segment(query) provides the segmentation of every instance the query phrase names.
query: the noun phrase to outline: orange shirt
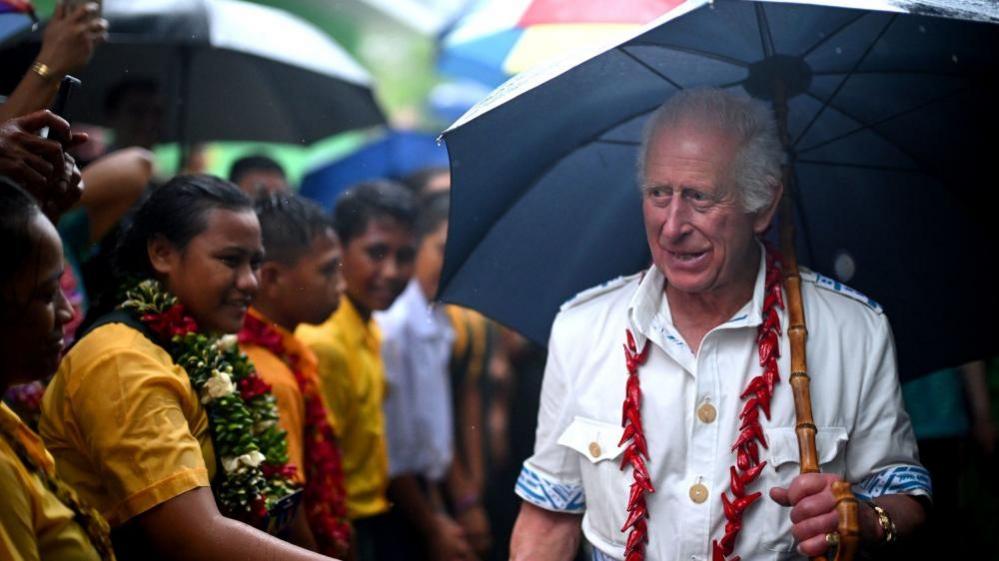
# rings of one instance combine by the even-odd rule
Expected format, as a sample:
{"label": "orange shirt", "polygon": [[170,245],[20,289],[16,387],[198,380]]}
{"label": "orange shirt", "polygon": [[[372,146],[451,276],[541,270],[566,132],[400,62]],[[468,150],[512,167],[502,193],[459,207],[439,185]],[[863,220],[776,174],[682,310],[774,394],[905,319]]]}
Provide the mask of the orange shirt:
{"label": "orange shirt", "polygon": [[[257,345],[240,343],[240,348],[250,359],[260,377],[272,387],[272,392],[276,399],[279,416],[279,424],[286,433],[289,464],[296,467],[296,481],[303,484],[305,479],[304,450],[304,432],[306,419],[305,402],[298,383],[292,371],[282,359],[269,350]],[[256,309],[250,308],[249,314],[273,327],[282,336],[282,344],[288,354],[298,357],[298,367],[303,375],[314,380],[315,387],[320,387],[318,376],[318,362],[313,352],[291,333],[276,324],[272,323]],[[327,415],[328,423],[336,430],[332,417]]]}

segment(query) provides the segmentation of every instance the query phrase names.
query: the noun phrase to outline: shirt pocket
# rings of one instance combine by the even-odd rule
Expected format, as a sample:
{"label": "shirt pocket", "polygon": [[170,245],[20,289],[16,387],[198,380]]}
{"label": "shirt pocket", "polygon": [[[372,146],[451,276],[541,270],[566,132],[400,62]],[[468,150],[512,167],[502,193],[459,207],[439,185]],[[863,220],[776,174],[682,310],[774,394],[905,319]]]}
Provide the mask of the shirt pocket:
{"label": "shirt pocket", "polygon": [[[800,457],[797,436],[793,427],[772,427],[764,429],[768,444],[768,449],[764,451],[768,465],[764,472],[765,476],[764,495],[768,494],[770,487],[787,487],[800,473]],[[764,534],[762,544],[764,549],[786,553],[777,559],[797,559],[791,532],[790,508],[783,507],[768,498],[761,502],[762,527],[776,529]],[[821,472],[843,475],[845,470],[845,458],[849,437],[846,427],[828,426],[818,427],[816,435],[816,445]]]}
{"label": "shirt pocket", "polygon": [[619,444],[625,430],[620,425],[576,416],[556,442],[576,452],[582,482],[586,499],[586,526],[606,542],[617,545],[623,545],[626,536],[620,532],[620,527],[624,524],[630,483],[630,470],[621,470],[620,459],[625,447]]}

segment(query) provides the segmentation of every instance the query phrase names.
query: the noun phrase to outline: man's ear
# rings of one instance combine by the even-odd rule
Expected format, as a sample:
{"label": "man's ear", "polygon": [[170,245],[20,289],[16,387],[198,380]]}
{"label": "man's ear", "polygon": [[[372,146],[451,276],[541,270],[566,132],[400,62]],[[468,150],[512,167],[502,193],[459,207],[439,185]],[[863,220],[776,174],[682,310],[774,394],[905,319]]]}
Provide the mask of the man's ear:
{"label": "man's ear", "polygon": [[174,245],[164,237],[158,235],[151,238],[147,241],[147,253],[149,261],[154,271],[161,276],[167,276],[179,264],[180,253]]}
{"label": "man's ear", "polygon": [[766,206],[755,213],[754,224],[754,232],[758,235],[763,234],[771,224],[780,205],[783,194],[783,184],[778,180],[776,180],[772,191],[773,197],[771,201]]}

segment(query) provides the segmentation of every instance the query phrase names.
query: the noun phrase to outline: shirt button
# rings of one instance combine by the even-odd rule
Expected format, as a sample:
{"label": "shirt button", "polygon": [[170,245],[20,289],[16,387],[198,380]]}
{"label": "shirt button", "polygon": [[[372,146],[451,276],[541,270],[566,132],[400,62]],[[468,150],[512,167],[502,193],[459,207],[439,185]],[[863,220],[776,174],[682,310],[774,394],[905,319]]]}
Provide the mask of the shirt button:
{"label": "shirt button", "polygon": [[601,448],[598,443],[594,441],[589,444],[589,451],[591,455],[595,458],[600,456],[601,452]]}
{"label": "shirt button", "polygon": [[694,503],[700,504],[706,501],[708,497],[708,490],[706,486],[700,483],[692,485],[689,491],[689,495],[691,499]]}
{"label": "shirt button", "polygon": [[703,423],[708,424],[712,423],[716,418],[717,412],[714,406],[709,403],[704,403],[697,409],[697,416]]}

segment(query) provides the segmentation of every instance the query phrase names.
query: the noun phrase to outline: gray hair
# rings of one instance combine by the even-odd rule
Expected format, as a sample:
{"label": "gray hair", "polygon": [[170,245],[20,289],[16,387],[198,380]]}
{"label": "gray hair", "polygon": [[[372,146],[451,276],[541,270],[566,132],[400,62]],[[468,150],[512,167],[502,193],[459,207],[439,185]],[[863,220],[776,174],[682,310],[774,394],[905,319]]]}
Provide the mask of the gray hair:
{"label": "gray hair", "polygon": [[736,136],[739,146],[731,171],[733,179],[739,188],[742,206],[748,212],[757,212],[772,202],[776,186],[781,182],[781,167],[785,160],[785,152],[780,141],[773,112],[764,102],[716,88],[697,88],[676,92],[649,117],[644,130],[638,163],[639,182],[644,181],[645,164],[650,141],[660,131],[690,121]]}

